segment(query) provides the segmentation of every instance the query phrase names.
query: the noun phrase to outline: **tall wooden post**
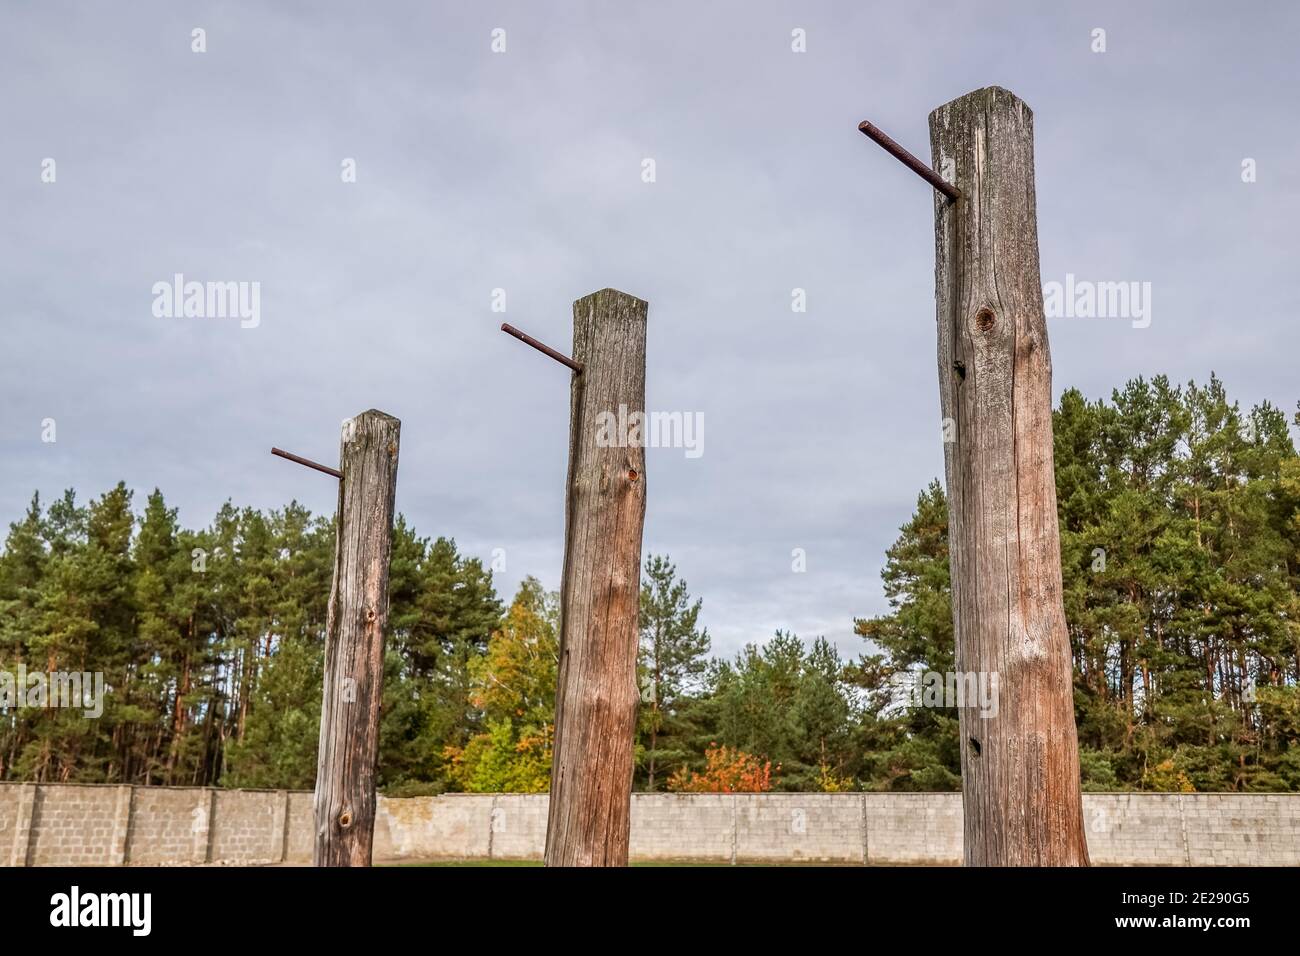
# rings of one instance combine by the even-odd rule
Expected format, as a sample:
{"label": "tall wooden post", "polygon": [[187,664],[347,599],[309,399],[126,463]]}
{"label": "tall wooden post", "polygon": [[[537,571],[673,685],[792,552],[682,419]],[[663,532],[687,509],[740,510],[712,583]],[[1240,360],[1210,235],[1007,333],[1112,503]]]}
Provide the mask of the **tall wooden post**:
{"label": "tall wooden post", "polygon": [[315,866],[370,866],[376,803],[375,773],[378,749],[390,559],[400,428],[400,420],[372,409],[342,423],[338,524],[333,578],[328,607],[323,699],[314,805],[316,830]]}
{"label": "tall wooden post", "polygon": [[574,302],[574,359],[583,369],[572,378],[565,553],[561,595],[560,646],[555,733],[545,857],[547,866],[621,866],[627,864],[637,702],[636,675],[641,542],[645,507],[644,428],[636,429],[634,414],[644,415],[647,302],[608,288]]}
{"label": "tall wooden post", "polygon": [[942,415],[955,425],[955,440],[944,444],[957,668],[962,675],[998,675],[996,716],[982,716],[979,705],[969,701],[959,710],[966,865],[1088,865],[1073,703],[1071,654],[1064,615],[1053,457],[1051,366],[1041,289],[1036,228],[1032,112],[1019,98],[998,87],[972,92],[933,111],[929,120],[934,167],[961,192],[957,201],[935,195],[938,362]]}

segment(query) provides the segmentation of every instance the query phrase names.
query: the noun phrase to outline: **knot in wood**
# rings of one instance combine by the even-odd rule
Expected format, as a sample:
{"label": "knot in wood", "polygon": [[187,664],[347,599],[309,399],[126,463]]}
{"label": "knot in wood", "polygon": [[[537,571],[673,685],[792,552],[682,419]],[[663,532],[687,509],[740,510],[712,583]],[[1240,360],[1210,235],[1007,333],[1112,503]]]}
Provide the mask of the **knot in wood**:
{"label": "knot in wood", "polygon": [[977,330],[982,333],[986,333],[992,330],[996,323],[996,317],[991,309],[986,307],[978,310],[975,316],[974,323]]}

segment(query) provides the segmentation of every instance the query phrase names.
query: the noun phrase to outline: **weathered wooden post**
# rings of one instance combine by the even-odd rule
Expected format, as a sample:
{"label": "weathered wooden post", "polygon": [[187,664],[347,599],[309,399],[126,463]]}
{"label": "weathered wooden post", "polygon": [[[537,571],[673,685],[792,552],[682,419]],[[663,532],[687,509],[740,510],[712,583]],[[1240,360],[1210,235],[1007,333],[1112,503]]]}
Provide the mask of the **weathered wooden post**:
{"label": "weathered wooden post", "polygon": [[400,428],[400,420],[373,409],[343,423],[340,456],[340,482],[334,571],[328,607],[323,697],[314,806],[316,830],[315,866],[370,866],[372,859],[376,796],[375,774],[378,749],[390,559]]}
{"label": "weathered wooden post", "polygon": [[546,865],[624,866],[628,858],[636,712],[639,700],[636,679],[641,544],[646,498],[644,466],[644,422],[637,428],[633,416],[644,420],[647,302],[607,288],[574,302],[574,357],[584,368],[572,381],[565,552],[561,592],[561,628],[555,735],[545,856]]}
{"label": "weathered wooden post", "polygon": [[960,686],[993,690],[992,705],[958,696],[964,815],[964,855],[967,865],[1088,865],[1073,705],[1072,661],[1064,614],[1053,456],[1050,359],[1039,272],[1031,110],[1009,91],[990,86],[935,109],[929,118],[935,172],[867,120],[858,128],[935,188],[938,365],[943,423],[956,662]]}
{"label": "weathered wooden post", "polygon": [[1032,112],[1020,99],[1004,89],[992,87],[972,92],[933,111],[929,121],[934,166],[961,194],[955,201],[935,195],[938,361],[942,414],[953,425],[945,456],[957,669],[961,677],[997,675],[997,706],[989,717],[971,702],[959,709],[966,865],[1088,865],[1073,703],[1072,663],[1064,613],[1053,455],[1051,365],[1042,297],[1036,225]]}
{"label": "weathered wooden post", "polygon": [[639,696],[636,681],[641,550],[645,503],[644,447],[646,443],[645,396],[646,301],[608,288],[574,301],[574,355],[567,357],[506,323],[501,329],[572,369],[570,438],[566,506],[566,532],[560,615],[560,650],[545,862],[548,866],[623,866],[628,860],[635,726]]}

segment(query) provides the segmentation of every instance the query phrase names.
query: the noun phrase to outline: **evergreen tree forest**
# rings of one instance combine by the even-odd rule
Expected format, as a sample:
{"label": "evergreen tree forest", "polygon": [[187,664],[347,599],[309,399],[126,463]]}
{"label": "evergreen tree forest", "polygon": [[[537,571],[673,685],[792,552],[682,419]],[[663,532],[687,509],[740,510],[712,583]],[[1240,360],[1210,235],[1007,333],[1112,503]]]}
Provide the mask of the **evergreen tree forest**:
{"label": "evergreen tree forest", "polygon": [[[1300,464],[1284,412],[1266,403],[1244,412],[1217,380],[1178,387],[1159,377],[1134,380],[1102,401],[1068,389],[1055,410],[1055,453],[1065,604],[1072,650],[1083,785],[1090,790],[1271,791],[1300,789]],[[122,484],[83,504],[71,490],[47,504],[36,497],[9,530],[0,559],[0,670],[101,672],[107,689],[98,720],[73,708],[0,706],[0,780],[311,789],[316,767],[326,608],[333,558],[333,522],[294,503],[269,513],[225,503],[205,530],[184,529],[157,489],[142,502]],[[954,670],[945,496],[937,480],[924,490],[886,557],[882,578],[889,612],[853,623],[863,643],[850,660],[826,640],[776,632],[729,658],[713,658],[698,599],[666,555],[646,559],[641,593],[641,692],[635,784],[639,790],[954,790],[960,787],[956,710],[910,706],[898,696],[900,676]],[[548,788],[558,652],[559,598],[529,577],[507,605],[481,561],[459,552],[453,539],[420,537],[400,516],[394,528],[379,783],[388,795],[448,792],[541,792]]]}

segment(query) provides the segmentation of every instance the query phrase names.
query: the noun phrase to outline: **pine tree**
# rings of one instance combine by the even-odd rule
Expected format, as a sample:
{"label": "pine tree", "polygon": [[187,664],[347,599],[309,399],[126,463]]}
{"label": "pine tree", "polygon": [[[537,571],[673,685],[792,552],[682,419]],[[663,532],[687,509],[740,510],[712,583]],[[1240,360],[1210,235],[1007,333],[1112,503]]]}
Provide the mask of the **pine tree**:
{"label": "pine tree", "polygon": [[662,782],[661,766],[685,760],[689,753],[680,737],[682,726],[679,714],[684,696],[695,690],[705,670],[710,641],[707,629],[697,626],[703,600],[691,602],[686,581],[676,578],[676,568],[666,556],[651,556],[645,564],[646,579],[641,586],[639,620],[640,636],[639,665],[642,699],[638,724],[640,741],[638,764],[644,775],[644,788],[654,792]]}
{"label": "pine tree", "polygon": [[[34,494],[24,519],[11,524],[4,551],[0,556],[0,670],[15,675],[20,665],[26,668],[32,664],[31,644],[39,619],[38,604],[49,561],[43,537],[44,531],[39,496]],[[16,701],[0,702],[0,780],[10,778],[15,763],[27,741],[28,725],[20,716]]]}
{"label": "pine tree", "polygon": [[[1295,790],[1300,703],[1296,576],[1300,520],[1300,468],[1284,415],[1266,402],[1244,413],[1213,374],[1208,385],[1175,388],[1162,376],[1131,381],[1105,401],[1089,402],[1073,389],[1063,395],[1053,424],[1066,612],[1075,664],[1076,711],[1085,789]],[[923,778],[933,786],[937,774],[956,779],[955,729],[937,709],[914,709],[900,715],[883,689],[898,670],[914,667],[936,647],[939,660],[951,646],[946,569],[933,526],[947,527],[939,486],[933,485],[889,555],[884,575],[892,613],[858,625],[858,631],[886,653],[863,659],[858,676],[870,700],[864,725],[873,786],[910,787]]]}
{"label": "pine tree", "polygon": [[866,695],[865,712],[857,733],[857,745],[863,755],[862,776],[870,789],[919,791],[954,790],[961,787],[956,708],[905,707],[901,698],[906,687],[923,672],[946,674],[954,669],[955,648],[952,623],[946,495],[935,480],[919,495],[914,515],[900,530],[899,539],[888,549],[882,576],[891,614],[855,622],[855,632],[867,640],[872,652],[861,657],[849,674]]}
{"label": "pine tree", "polygon": [[861,761],[850,732],[857,715],[846,668],[833,647],[821,637],[809,648],[794,634],[779,631],[764,646],[749,644],[731,661],[715,662],[709,670],[706,694],[693,703],[690,716],[697,730],[696,746],[700,757],[688,762],[688,770],[704,770],[703,753],[718,745],[738,750],[773,764],[774,787],[786,790],[818,790],[833,780],[835,789],[843,789],[842,777],[856,777]]}

